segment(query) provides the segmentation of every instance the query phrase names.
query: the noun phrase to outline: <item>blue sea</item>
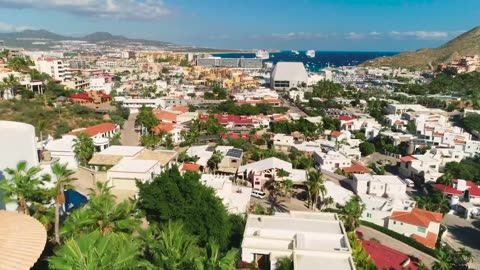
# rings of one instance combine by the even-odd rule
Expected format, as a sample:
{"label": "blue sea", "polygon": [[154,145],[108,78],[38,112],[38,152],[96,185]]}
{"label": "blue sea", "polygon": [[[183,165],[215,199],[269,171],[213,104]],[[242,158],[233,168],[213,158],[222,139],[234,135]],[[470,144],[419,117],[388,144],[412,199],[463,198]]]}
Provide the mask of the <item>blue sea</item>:
{"label": "blue sea", "polygon": [[[396,54],[399,52],[364,52],[330,51],[316,51],[315,58],[306,57],[306,51],[299,51],[299,55],[289,51],[282,51],[274,53],[270,53],[270,58],[263,61],[268,62],[272,62],[275,64],[280,61],[289,62],[303,62],[306,68],[311,72],[315,72],[328,66],[334,67],[345,66],[354,66],[371,59],[383,56],[391,56]],[[254,58],[256,53],[227,53],[225,54],[212,54],[215,56],[226,58]]]}

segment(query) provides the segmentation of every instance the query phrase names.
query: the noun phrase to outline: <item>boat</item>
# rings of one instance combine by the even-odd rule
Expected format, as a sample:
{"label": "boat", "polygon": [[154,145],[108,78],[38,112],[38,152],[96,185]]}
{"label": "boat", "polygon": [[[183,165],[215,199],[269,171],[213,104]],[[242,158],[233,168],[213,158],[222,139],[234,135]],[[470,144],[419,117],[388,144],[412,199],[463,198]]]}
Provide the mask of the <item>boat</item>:
{"label": "boat", "polygon": [[314,58],[315,56],[315,51],[313,50],[309,50],[306,52],[306,56],[311,57],[309,58]]}
{"label": "boat", "polygon": [[258,50],[256,53],[256,58],[265,59],[269,59],[269,55],[268,51],[264,50]]}
{"label": "boat", "polygon": [[295,50],[291,50],[292,53],[298,55],[299,53],[299,52]]}

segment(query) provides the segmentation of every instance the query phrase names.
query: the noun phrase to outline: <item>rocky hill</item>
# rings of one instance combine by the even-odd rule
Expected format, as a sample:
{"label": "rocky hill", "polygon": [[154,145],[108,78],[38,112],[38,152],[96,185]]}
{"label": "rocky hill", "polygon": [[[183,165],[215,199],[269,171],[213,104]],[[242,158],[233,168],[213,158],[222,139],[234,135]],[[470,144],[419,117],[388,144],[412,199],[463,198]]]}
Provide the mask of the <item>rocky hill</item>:
{"label": "rocky hill", "polygon": [[462,34],[439,47],[435,48],[427,48],[416,50],[418,51],[405,52],[389,57],[381,57],[369,60],[361,64],[361,66],[373,66],[377,67],[381,66],[396,67],[400,67],[426,70],[435,68],[437,64],[447,62],[451,60],[460,58],[461,56],[470,55],[480,55],[480,27],[476,27]]}

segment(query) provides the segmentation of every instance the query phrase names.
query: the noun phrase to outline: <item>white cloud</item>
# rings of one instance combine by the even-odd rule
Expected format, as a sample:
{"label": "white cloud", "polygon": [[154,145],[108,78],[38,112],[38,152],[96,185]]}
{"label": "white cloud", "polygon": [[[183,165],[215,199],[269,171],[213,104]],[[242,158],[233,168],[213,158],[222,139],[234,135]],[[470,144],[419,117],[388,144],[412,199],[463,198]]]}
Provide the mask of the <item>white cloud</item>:
{"label": "white cloud", "polygon": [[170,13],[169,9],[164,4],[162,0],[0,0],[0,6],[3,8],[7,7],[14,8],[54,9],[80,15],[87,15],[104,18],[118,18],[141,19],[154,19]]}
{"label": "white cloud", "polygon": [[273,33],[271,36],[271,37],[281,39],[290,40],[309,39],[313,39],[324,38],[328,36],[322,33],[318,33],[298,32],[290,32],[288,33]]}
{"label": "white cloud", "polygon": [[453,32],[441,31],[409,31],[405,32],[391,31],[388,35],[394,38],[405,38],[426,39],[447,39],[453,35]]}
{"label": "white cloud", "polygon": [[33,28],[25,26],[17,26],[4,22],[0,21],[0,32],[17,32],[22,31],[28,29],[33,29]]}
{"label": "white cloud", "polygon": [[256,34],[249,37],[253,39],[267,39],[271,38],[281,40],[294,40],[317,39],[322,39],[326,38],[358,40],[363,39],[411,39],[434,40],[450,39],[465,31],[412,31],[398,32],[400,31],[382,32],[372,31],[370,32],[359,32],[337,33],[316,33],[300,32],[278,33],[274,33],[270,35],[262,35]]}

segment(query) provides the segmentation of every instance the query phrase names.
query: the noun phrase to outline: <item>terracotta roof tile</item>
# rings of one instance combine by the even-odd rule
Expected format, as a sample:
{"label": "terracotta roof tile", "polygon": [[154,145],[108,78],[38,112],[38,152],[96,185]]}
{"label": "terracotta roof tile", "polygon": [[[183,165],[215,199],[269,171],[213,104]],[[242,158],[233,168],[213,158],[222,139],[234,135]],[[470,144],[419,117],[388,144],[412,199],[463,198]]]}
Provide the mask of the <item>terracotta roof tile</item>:
{"label": "terracotta roof tile", "polygon": [[338,137],[342,135],[343,133],[339,131],[332,131],[331,134],[333,137]]}
{"label": "terracotta roof tile", "polygon": [[181,171],[199,171],[200,169],[200,165],[196,164],[187,163],[183,163],[183,165]]}
{"label": "terracotta roof tile", "polygon": [[152,132],[156,134],[156,135],[160,134],[161,131],[163,131],[167,133],[169,133],[177,126],[173,123],[160,122],[157,126],[156,126],[152,128]]}
{"label": "terracotta roof tile", "polygon": [[427,227],[429,226],[430,222],[435,222],[440,223],[443,217],[442,213],[433,212],[425,210],[418,208],[413,208],[411,212],[397,211],[393,211],[390,217],[390,219],[418,226]]}
{"label": "terracotta roof tile", "polygon": [[184,113],[189,112],[189,108],[186,106],[175,106],[171,108],[171,111],[175,111]]}
{"label": "terracotta roof tile", "polygon": [[444,185],[445,184],[432,184],[432,188],[433,187],[438,190],[442,192],[447,194],[458,195],[462,195],[463,193],[463,192],[456,189],[452,187]]}
{"label": "terracotta roof tile", "polygon": [[411,156],[403,156],[405,157],[401,157],[400,160],[405,162],[409,162],[417,159]]}
{"label": "terracotta roof tile", "polygon": [[412,239],[413,237],[415,240],[428,247],[434,249],[437,239],[437,234],[431,232],[427,232],[427,237],[423,237],[419,235],[415,234],[412,235]]}
{"label": "terracotta roof tile", "polygon": [[162,121],[166,121],[175,122],[177,121],[177,116],[175,113],[162,110],[153,110],[154,115],[155,113],[156,118]]}
{"label": "terracotta roof tile", "polygon": [[69,135],[77,135],[80,133],[84,133],[92,137],[102,133],[104,133],[115,130],[117,127],[115,124],[111,123],[103,123],[101,124],[89,127],[80,130],[69,132],[71,133],[66,133]]}

